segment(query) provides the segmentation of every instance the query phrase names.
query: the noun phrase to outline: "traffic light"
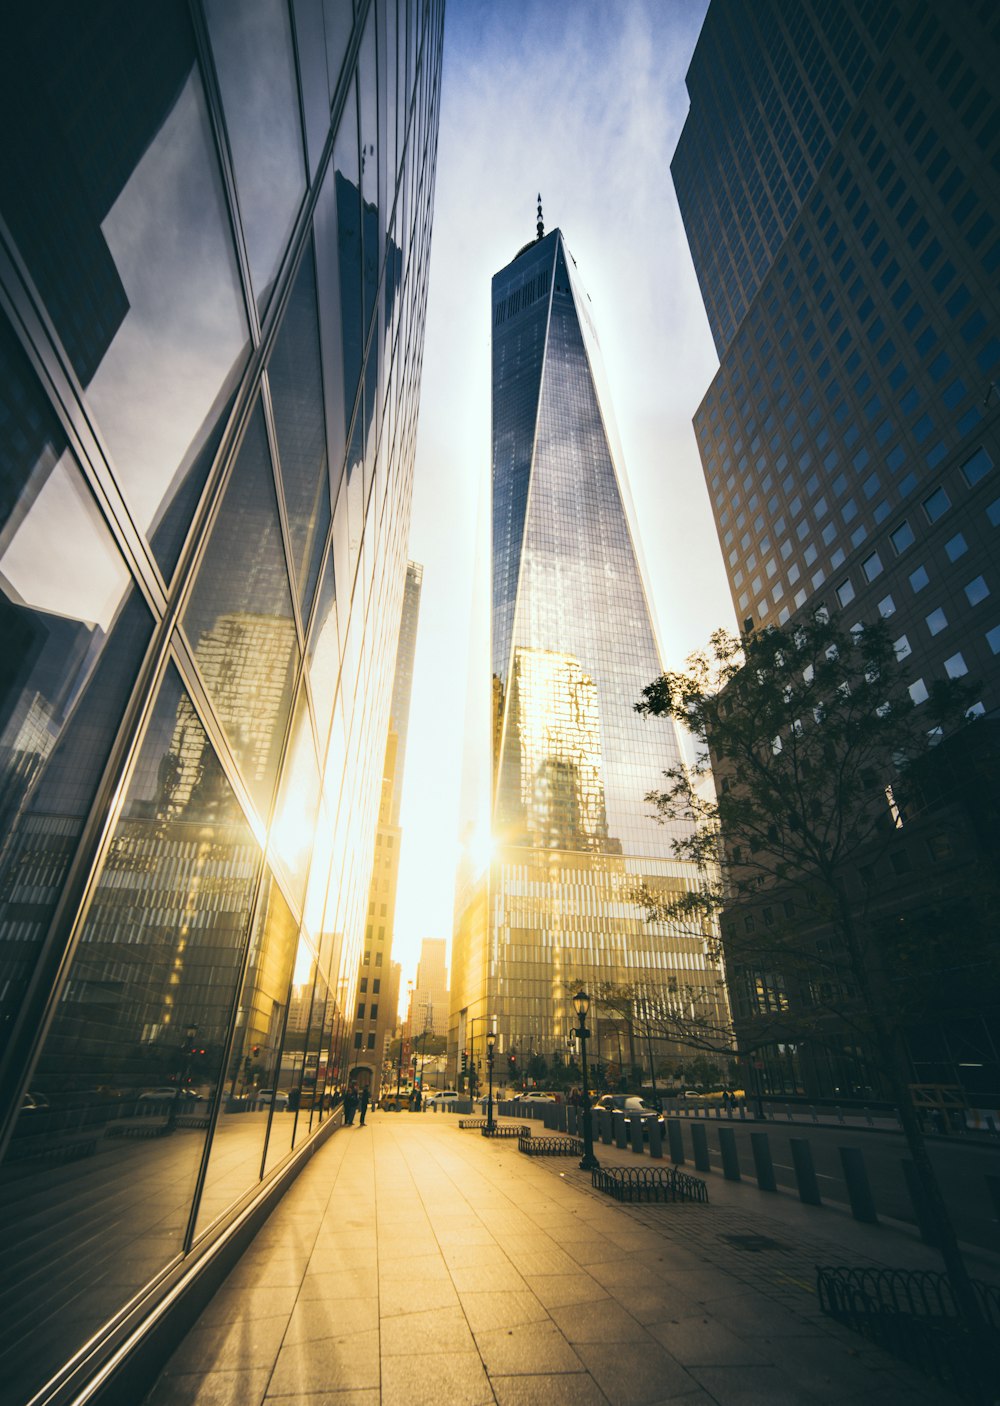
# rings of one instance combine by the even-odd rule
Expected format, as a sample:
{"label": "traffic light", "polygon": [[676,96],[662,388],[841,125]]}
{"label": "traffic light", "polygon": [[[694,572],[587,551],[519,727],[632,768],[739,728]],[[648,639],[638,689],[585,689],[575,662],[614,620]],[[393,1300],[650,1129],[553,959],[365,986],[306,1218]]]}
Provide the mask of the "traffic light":
{"label": "traffic light", "polygon": [[260,1044],[255,1044],[252,1048],[252,1054],[255,1059],[259,1056],[260,1050]]}
{"label": "traffic light", "polygon": [[467,1072],[468,1066],[468,1052],[463,1049],[461,1056],[461,1069],[463,1073]]}
{"label": "traffic light", "polygon": [[510,1072],[512,1075],[516,1073],[516,1052],[511,1051],[508,1056],[508,1063]]}

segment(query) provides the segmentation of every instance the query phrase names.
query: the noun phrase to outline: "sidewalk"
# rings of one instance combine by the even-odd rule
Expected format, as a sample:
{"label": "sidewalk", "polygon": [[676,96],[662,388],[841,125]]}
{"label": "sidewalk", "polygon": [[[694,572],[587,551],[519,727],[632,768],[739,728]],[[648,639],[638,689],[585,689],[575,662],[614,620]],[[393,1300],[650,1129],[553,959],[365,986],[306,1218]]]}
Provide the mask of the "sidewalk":
{"label": "sidewalk", "polygon": [[[146,1399],[153,1406],[500,1406],[647,1406],[676,1401],[688,1406],[809,1406],[816,1402],[903,1406],[953,1402],[951,1395],[820,1315],[813,1290],[815,1264],[876,1263],[937,1268],[936,1257],[917,1241],[890,1229],[863,1227],[834,1211],[815,1210],[709,1175],[710,1206],[621,1206],[598,1194],[572,1158],[525,1158],[512,1142],[491,1142],[457,1127],[457,1120],[376,1113],[365,1128],[341,1129],[310,1162],[176,1353]],[[639,1162],[630,1152],[597,1147],[606,1166]]]}

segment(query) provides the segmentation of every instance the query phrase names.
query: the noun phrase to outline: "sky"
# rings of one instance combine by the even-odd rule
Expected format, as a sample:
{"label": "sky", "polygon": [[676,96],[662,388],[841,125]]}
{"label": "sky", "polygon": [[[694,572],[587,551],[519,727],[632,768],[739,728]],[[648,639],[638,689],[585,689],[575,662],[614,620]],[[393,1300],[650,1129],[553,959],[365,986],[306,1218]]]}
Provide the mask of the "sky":
{"label": "sky", "polygon": [[447,0],[441,118],[410,555],[425,565],[401,813],[403,831],[393,957],[403,964],[403,985],[415,975],[421,937],[451,937],[455,866],[462,824],[488,773],[488,494],[490,463],[490,281],[535,234],[536,195],[541,192],[546,230],[561,228],[589,293],[629,479],[665,665],[675,669],[721,625],[736,626],[690,420],[718,367],[668,169],[689,106],[683,79],[708,5],[703,0]]}

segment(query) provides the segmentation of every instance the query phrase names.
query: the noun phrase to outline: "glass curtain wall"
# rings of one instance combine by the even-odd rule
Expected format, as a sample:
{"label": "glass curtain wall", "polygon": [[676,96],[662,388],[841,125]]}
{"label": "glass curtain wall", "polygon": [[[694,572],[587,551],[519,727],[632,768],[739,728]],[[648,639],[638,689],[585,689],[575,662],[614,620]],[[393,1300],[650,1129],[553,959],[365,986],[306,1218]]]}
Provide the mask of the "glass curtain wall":
{"label": "glass curtain wall", "polygon": [[[728,1012],[722,978],[702,931],[649,920],[638,890],[677,891],[699,883],[698,870],[671,857],[670,839],[679,829],[652,823],[644,798],[681,754],[674,728],[638,718],[632,705],[661,670],[624,473],[587,296],[564,238],[558,229],[528,245],[493,279],[492,652],[494,853],[487,878],[468,884],[460,898],[454,960],[453,1039],[477,1066],[487,1029],[496,1028],[502,1052],[558,1070],[569,1062],[575,1017],[570,998],[578,983],[627,987],[636,1002],[659,1011],[696,1001],[725,1027]],[[610,1063],[611,1021],[600,1036],[595,1021],[595,1059]]]}
{"label": "glass curtain wall", "polygon": [[0,108],[11,139],[0,152],[0,1224],[6,1270],[0,1290],[0,1376],[12,1400],[51,1400],[98,1369],[114,1334],[138,1326],[172,1278],[334,1113],[346,1068],[405,572],[437,138],[443,0],[163,0],[154,7],[57,0],[10,15],[0,56]]}

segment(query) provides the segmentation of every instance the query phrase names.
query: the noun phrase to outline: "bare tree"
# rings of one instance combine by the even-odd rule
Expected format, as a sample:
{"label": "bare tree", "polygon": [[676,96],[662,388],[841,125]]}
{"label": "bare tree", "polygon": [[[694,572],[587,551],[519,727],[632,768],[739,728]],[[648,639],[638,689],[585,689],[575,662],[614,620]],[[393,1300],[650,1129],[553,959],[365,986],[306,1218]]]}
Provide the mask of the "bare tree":
{"label": "bare tree", "polygon": [[[686,821],[688,836],[672,841],[676,856],[697,863],[705,877],[699,889],[668,899],[647,892],[649,916],[697,923],[718,915],[733,998],[746,1013],[751,1045],[763,1044],[766,1031],[831,1039],[847,1028],[872,1049],[900,1118],[957,1301],[967,1321],[981,1325],[982,1318],[926,1147],[911,1093],[908,1055],[903,1036],[907,999],[935,978],[935,955],[918,952],[872,877],[880,860],[899,845],[921,760],[944,733],[962,722],[971,690],[951,680],[938,682],[918,707],[884,622],[847,631],[823,611],[793,628],[765,630],[741,640],[721,630],[712,635],[710,651],[691,656],[685,673],[666,673],[647,687],[636,709],[643,714],[670,717],[687,727],[702,747],[695,766],[678,765],[665,773],[666,787],[648,796],[660,820]],[[714,771],[717,790],[705,785]]]}

